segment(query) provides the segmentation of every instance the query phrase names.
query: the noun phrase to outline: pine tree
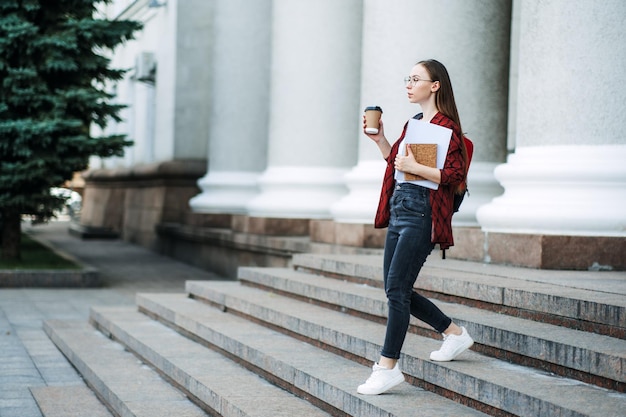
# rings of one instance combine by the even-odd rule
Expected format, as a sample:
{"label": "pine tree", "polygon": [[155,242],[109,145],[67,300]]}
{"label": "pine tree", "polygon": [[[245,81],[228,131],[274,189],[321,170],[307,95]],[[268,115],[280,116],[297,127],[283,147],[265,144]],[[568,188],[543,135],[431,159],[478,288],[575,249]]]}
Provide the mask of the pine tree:
{"label": "pine tree", "polygon": [[106,84],[123,78],[125,70],[110,68],[110,60],[104,54],[132,37],[141,27],[140,23],[132,21],[113,21],[96,17],[96,6],[112,0],[1,0],[0,5],[0,228],[2,232],[2,257],[6,259],[20,259],[21,215],[32,215],[35,221],[44,222],[52,218],[55,211],[63,206],[65,199],[50,194],[50,188],[58,186],[72,178],[74,172],[86,169],[90,156],[122,156],[124,147],[131,144],[124,135],[92,136],[91,129],[93,123],[103,128],[112,120],[120,121],[119,112],[124,106],[112,103],[113,96],[106,91]]}

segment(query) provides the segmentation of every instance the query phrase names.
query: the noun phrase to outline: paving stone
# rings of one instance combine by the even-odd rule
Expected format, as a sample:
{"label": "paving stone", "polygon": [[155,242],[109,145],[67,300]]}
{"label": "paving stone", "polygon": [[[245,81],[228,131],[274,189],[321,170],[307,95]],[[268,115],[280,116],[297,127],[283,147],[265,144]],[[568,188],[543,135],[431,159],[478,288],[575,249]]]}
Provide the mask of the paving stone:
{"label": "paving stone", "polygon": [[14,328],[9,321],[4,311],[0,309],[0,416],[5,417],[38,417],[42,415],[27,387],[44,385],[43,379],[33,362]]}
{"label": "paving stone", "polygon": [[2,413],[1,416],[4,417],[43,417],[36,403],[33,398],[32,403],[25,404],[21,403],[17,406],[13,406],[3,405],[0,401],[0,409]]}
{"label": "paving stone", "polygon": [[80,376],[72,366],[50,340],[42,329],[19,330],[17,333],[24,345],[29,355],[30,359],[47,385],[65,385],[82,384],[82,380]]}

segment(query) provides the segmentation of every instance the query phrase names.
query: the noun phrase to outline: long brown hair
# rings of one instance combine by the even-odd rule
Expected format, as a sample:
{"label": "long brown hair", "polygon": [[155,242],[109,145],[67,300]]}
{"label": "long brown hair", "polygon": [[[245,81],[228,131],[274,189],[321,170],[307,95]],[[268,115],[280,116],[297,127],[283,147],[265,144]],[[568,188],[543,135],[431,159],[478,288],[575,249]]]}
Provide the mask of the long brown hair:
{"label": "long brown hair", "polygon": [[452,86],[448,72],[444,65],[438,61],[433,59],[421,61],[415,65],[421,65],[428,71],[431,81],[439,81],[440,87],[435,96],[435,104],[438,110],[457,124],[459,128],[461,136],[461,146],[462,154],[465,166],[465,171],[463,181],[457,187],[455,191],[460,194],[464,192],[467,186],[468,156],[467,151],[463,137],[463,132],[455,100]]}

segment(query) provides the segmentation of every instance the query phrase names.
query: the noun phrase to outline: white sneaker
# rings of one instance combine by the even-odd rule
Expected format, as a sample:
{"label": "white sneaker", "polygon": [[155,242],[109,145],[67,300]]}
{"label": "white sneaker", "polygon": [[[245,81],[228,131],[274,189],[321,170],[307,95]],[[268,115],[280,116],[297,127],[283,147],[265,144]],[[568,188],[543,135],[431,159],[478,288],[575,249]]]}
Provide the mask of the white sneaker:
{"label": "white sneaker", "polygon": [[464,327],[462,327],[462,335],[443,335],[444,341],[441,347],[438,351],[431,352],[430,357],[431,361],[451,361],[457,357],[460,354],[472,346],[474,342]]}
{"label": "white sneaker", "polygon": [[359,394],[372,395],[378,395],[396,386],[404,381],[404,376],[400,370],[397,362],[393,369],[389,369],[381,366],[376,363],[372,367],[373,371],[371,375],[364,384],[358,386],[357,391]]}

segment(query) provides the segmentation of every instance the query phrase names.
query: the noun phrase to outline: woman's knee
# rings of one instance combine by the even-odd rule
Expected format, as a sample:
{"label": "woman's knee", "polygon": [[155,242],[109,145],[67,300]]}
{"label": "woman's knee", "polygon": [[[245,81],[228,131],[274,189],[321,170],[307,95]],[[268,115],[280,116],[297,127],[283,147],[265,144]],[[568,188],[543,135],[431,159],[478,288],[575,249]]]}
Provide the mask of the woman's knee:
{"label": "woman's knee", "polygon": [[386,289],[386,294],[389,306],[402,307],[409,308],[411,303],[411,291],[404,288],[392,286]]}

